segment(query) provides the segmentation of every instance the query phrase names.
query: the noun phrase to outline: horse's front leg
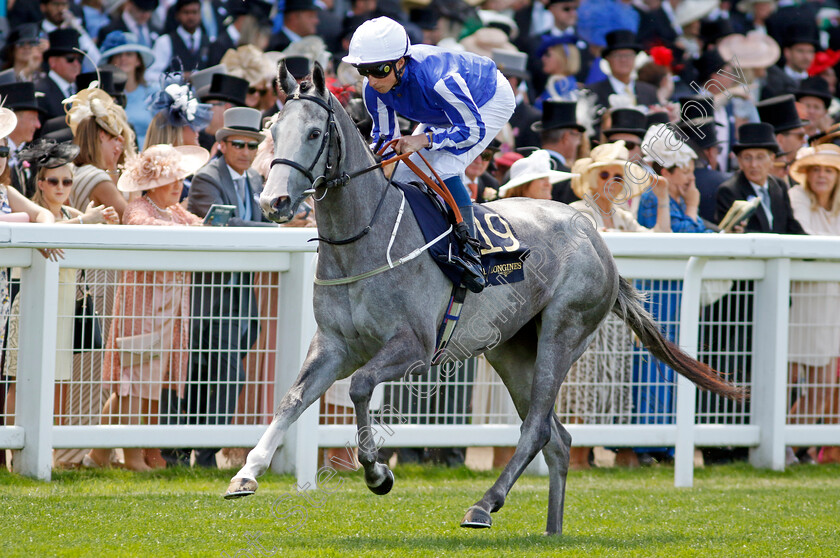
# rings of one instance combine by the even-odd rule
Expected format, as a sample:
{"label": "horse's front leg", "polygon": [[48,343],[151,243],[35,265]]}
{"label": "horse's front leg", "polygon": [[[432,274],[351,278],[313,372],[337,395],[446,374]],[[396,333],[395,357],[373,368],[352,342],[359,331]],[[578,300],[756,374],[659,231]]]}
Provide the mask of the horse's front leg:
{"label": "horse's front leg", "polygon": [[407,332],[395,336],[367,363],[353,374],[350,387],[350,396],[355,407],[358,431],[358,460],[365,470],[365,481],[369,489],[376,494],[383,495],[390,491],[394,483],[394,475],[385,463],[377,463],[378,449],[371,424],[369,406],[373,390],[380,383],[404,377],[409,370],[416,367],[416,363],[426,361],[426,351],[413,333]]}
{"label": "horse's front leg", "polygon": [[266,471],[286,431],[312,403],[322,396],[335,381],[345,377],[352,372],[352,367],[348,365],[344,346],[340,342],[332,341],[318,331],[310,345],[308,353],[300,373],[292,386],[281,401],[269,426],[256,445],[249,453],[245,465],[232,479],[224,497],[228,499],[251,495],[256,491],[258,485],[255,478]]}

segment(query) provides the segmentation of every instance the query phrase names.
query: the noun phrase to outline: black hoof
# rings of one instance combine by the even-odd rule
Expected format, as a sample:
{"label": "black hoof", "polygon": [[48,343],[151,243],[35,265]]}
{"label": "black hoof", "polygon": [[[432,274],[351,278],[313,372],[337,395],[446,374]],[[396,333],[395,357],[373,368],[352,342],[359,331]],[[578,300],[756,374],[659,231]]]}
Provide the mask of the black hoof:
{"label": "black hoof", "polygon": [[490,514],[484,510],[476,506],[472,506],[468,510],[461,522],[459,526],[466,528],[491,528],[492,520]]}
{"label": "black hoof", "polygon": [[395,478],[392,471],[388,468],[386,470],[387,476],[377,487],[367,486],[374,494],[379,495],[384,495],[389,493],[393,487],[395,480]]}

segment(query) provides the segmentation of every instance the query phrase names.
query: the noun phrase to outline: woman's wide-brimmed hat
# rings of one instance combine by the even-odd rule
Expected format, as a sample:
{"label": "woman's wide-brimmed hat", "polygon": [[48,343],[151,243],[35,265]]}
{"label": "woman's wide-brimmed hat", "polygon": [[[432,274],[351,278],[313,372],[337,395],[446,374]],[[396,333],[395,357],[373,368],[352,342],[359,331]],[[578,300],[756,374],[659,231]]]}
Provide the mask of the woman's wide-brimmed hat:
{"label": "woman's wide-brimmed hat", "polygon": [[118,189],[124,192],[144,191],[168,185],[193,174],[206,164],[210,156],[207,150],[198,146],[187,145],[174,147],[170,145],[162,144],[152,146],[128,160],[117,184]]}
{"label": "woman's wide-brimmed hat", "polygon": [[739,66],[743,68],[753,69],[758,68],[766,68],[775,64],[781,56],[781,49],[778,43],[771,37],[758,31],[751,31],[745,35],[737,34],[730,35],[721,40],[718,50],[723,59],[728,60],[736,58]]}
{"label": "woman's wide-brimmed hat", "polygon": [[485,27],[479,29],[472,34],[461,40],[460,43],[466,51],[491,58],[493,50],[502,50],[512,52],[519,50],[511,43],[507,34],[499,28]]}
{"label": "woman's wide-brimmed hat", "polygon": [[571,186],[574,193],[580,198],[589,193],[591,186],[590,175],[595,171],[604,167],[617,166],[623,168],[624,182],[630,189],[631,197],[642,193],[647,186],[653,182],[654,178],[648,170],[635,163],[629,162],[629,152],[623,139],[615,142],[602,144],[592,149],[589,157],[581,158],[576,161],[572,168],[572,172],[580,176],[571,180]]}
{"label": "woman's wide-brimmed hat", "polygon": [[813,166],[826,166],[836,169],[840,174],[840,146],[829,143],[826,143],[811,147],[803,147],[797,152],[795,161],[792,164],[789,172],[792,178],[797,182],[804,185],[807,180],[807,168]]}
{"label": "woman's wide-brimmed hat", "polygon": [[0,107],[0,138],[5,138],[16,128],[17,122],[17,117],[13,111],[4,107]]}
{"label": "woman's wide-brimmed hat", "polygon": [[513,163],[510,169],[510,180],[499,189],[499,197],[504,197],[507,192],[513,188],[541,178],[548,178],[551,184],[572,178],[573,173],[552,170],[551,165],[551,158],[548,152],[544,150],[536,150],[527,157],[518,160]]}
{"label": "woman's wide-brimmed hat", "polygon": [[100,65],[107,64],[110,58],[115,55],[128,52],[133,52],[138,54],[141,58],[145,67],[148,68],[154,63],[155,59],[154,52],[149,48],[139,43],[137,37],[131,33],[116,30],[109,33],[105,38],[100,48],[101,54]]}
{"label": "woman's wide-brimmed hat", "polygon": [[678,24],[684,26],[690,23],[701,20],[710,14],[720,6],[720,0],[693,0],[681,2],[677,7],[674,14]]}

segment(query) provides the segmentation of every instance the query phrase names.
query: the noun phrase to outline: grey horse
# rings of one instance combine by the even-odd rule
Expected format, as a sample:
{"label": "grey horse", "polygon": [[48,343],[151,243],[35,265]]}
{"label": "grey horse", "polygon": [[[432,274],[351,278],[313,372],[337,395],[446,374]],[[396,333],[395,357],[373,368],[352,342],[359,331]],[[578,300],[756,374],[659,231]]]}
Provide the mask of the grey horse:
{"label": "grey horse", "polygon": [[[325,87],[324,71],[317,64],[310,80],[298,85],[280,64],[278,80],[289,97],[281,115],[270,131],[275,141],[275,158],[259,201],[266,216],[279,223],[290,220],[305,197],[315,194],[318,232],[323,239],[319,246],[314,303],[317,330],[298,378],[278,406],[273,421],[230,484],[225,498],[235,498],[256,492],[256,478],[266,470],[288,427],[337,380],[352,376],[350,388],[359,433],[370,432],[369,401],[376,385],[407,376],[407,371],[428,370],[435,351],[436,334],[449,302],[451,285],[427,252],[388,264],[389,254],[408,256],[426,243],[412,212],[406,211],[393,239],[392,233],[402,202],[402,192],[389,185],[381,169],[348,177],[378,162],[351,119]],[[546,533],[561,534],[571,438],[553,411],[558,391],[572,363],[584,352],[599,326],[611,311],[622,318],[656,357],[703,388],[731,398],[742,398],[743,390],[722,380],[713,370],[687,355],[663,337],[632,285],[619,276],[614,260],[601,237],[578,212],[561,203],[528,199],[509,199],[486,204],[511,224],[521,240],[533,249],[521,282],[490,287],[478,295],[469,293],[447,359],[460,360],[484,353],[507,387],[523,424],[515,453],[493,486],[464,515],[462,527],[491,527],[491,513],[500,509],[514,483],[539,451],[543,449],[550,476]],[[368,488],[378,495],[389,493],[395,478],[386,464],[377,462],[377,450],[372,435],[359,435],[358,457]]]}

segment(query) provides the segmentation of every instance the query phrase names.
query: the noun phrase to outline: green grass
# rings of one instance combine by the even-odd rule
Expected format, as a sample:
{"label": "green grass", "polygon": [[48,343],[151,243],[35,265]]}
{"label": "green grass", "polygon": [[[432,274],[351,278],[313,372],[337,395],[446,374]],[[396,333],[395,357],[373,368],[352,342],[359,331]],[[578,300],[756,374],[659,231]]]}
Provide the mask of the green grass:
{"label": "green grass", "polygon": [[[464,512],[495,479],[495,473],[398,466],[394,491],[381,498],[366,490],[360,472],[348,473],[317,508],[297,497],[277,503],[281,494],[294,492],[292,477],[266,475],[256,496],[231,502],[220,499],[231,471],[173,470],[144,474],[115,471],[56,472],[52,483],[42,483],[0,471],[0,556],[80,556],[89,557],[260,556],[259,551],[236,553],[248,546],[245,533],[260,533],[260,542],[277,557],[324,556],[426,557],[431,556],[581,556],[698,557],[763,556],[838,556],[840,549],[840,466],[801,466],[782,473],[755,470],[744,464],[698,469],[693,489],[674,489],[672,468],[629,470],[610,469],[571,473],[567,493],[564,536],[543,537],[547,491],[546,478],[522,477],[488,530],[466,530],[457,526]],[[295,522],[301,522],[297,532],[289,532]]]}

